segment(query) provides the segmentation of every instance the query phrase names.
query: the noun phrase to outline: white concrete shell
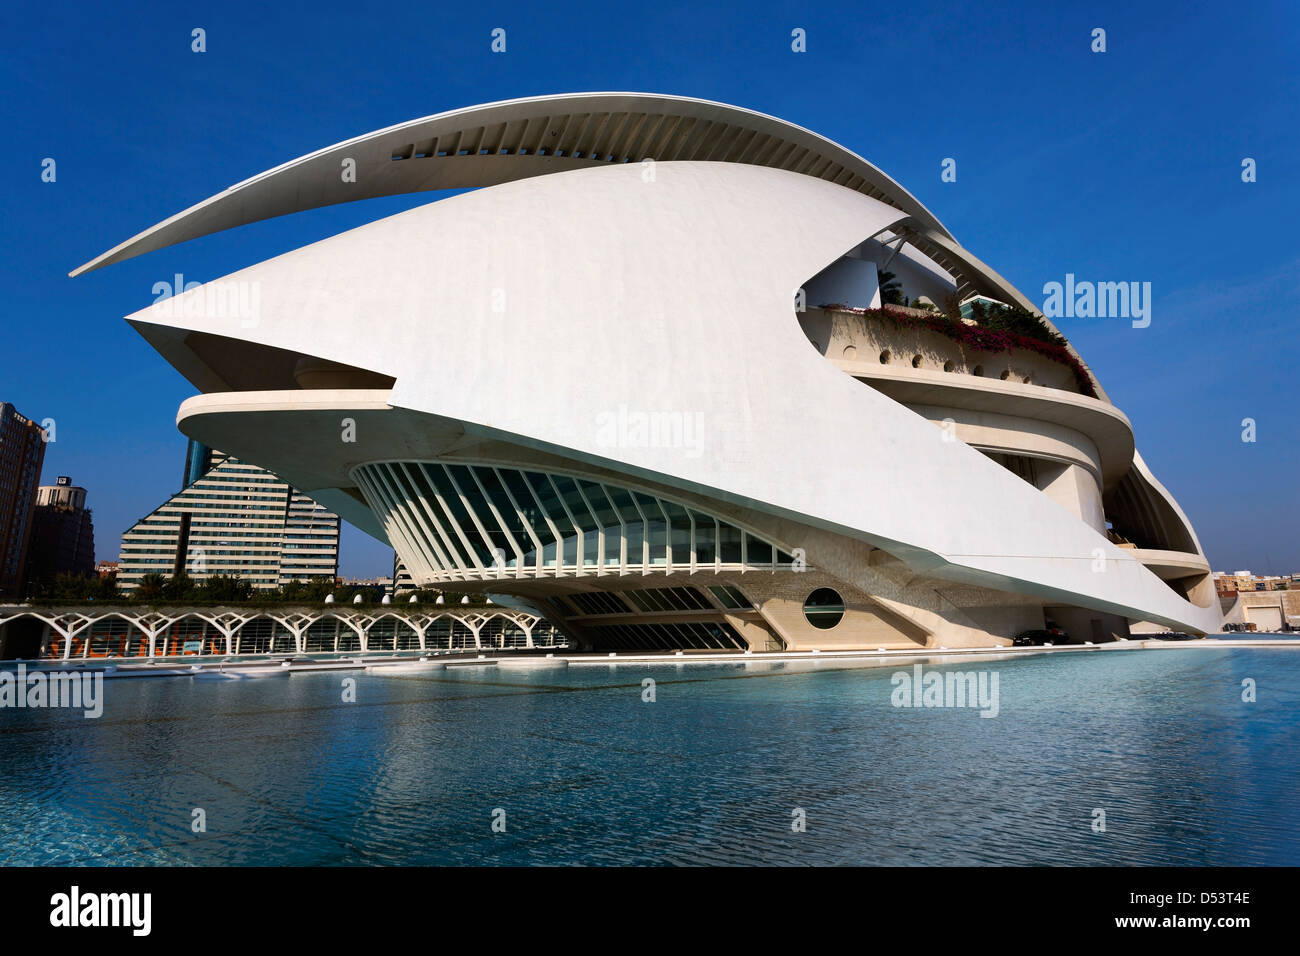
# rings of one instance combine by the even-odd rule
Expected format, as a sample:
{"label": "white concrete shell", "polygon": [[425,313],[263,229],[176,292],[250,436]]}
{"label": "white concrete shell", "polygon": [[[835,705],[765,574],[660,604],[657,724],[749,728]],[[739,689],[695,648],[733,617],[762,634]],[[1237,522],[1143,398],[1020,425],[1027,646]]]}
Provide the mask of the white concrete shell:
{"label": "white concrete shell", "polygon": [[[600,142],[567,133],[579,112],[630,112],[643,101],[627,93],[501,103],[418,121],[335,146],[248,181],[106,253],[83,270],[239,223],[352,197],[335,186],[340,155],[375,153],[358,175],[383,172],[363,195],[484,182],[497,184],[401,213],[241,270],[219,281],[256,291],[256,314],[233,314],[206,286],[133,314],[131,324],[205,393],[184,403],[178,419],[182,432],[267,467],[378,536],[387,529],[364,509],[353,470],[369,462],[469,458],[599,475],[703,504],[789,549],[804,548],[812,565],[869,592],[880,613],[920,629],[930,642],[1008,638],[1023,615],[997,622],[961,611],[953,595],[966,589],[1006,596],[1009,606],[1064,606],[1200,632],[1218,629],[1219,606],[1201,587],[1192,601],[1165,581],[1200,573],[1205,561],[1186,518],[1136,455],[1127,419],[1104,399],[1013,382],[945,380],[940,372],[871,377],[812,347],[791,306],[796,289],[871,236],[911,235],[925,262],[963,284],[1024,298],[967,252],[906,192],[852,153],[778,120],[699,101],[655,96],[656,133],[625,155],[683,155],[658,148],[691,123],[719,123],[718,140],[694,140],[681,161],[611,162],[552,156],[524,155],[511,171],[490,172],[514,110],[567,118],[555,143]],[[989,434],[1029,435],[1030,452],[1077,466],[1100,496],[1124,496],[1180,548],[1152,554],[1114,545],[1100,529],[978,451],[1001,448]],[[398,179],[397,141],[439,147],[453,131],[473,159],[464,175]],[[676,416],[700,429],[691,447],[639,440],[609,425],[629,413]],[[809,152],[788,163],[753,161],[760,134]],[[896,561],[897,593],[876,593],[855,567],[880,564]],[[970,412],[956,440],[924,410],[951,407]],[[317,359],[347,368],[314,380],[302,374]],[[934,600],[908,597],[921,579]]]}
{"label": "white concrete shell", "polygon": [[[812,175],[885,200],[943,236],[951,238],[935,217],[899,184],[858,155],[810,131],[771,116],[725,104],[691,98],[637,93],[577,93],[517,99],[454,110],[384,128],[306,155],[248,179],[156,225],[73,271],[73,276],[199,236],[272,217],[342,202],[429,190],[481,187],[562,171],[644,161],[720,161],[769,166]],[[347,159],[357,163],[357,180],[345,182],[340,170]]]}

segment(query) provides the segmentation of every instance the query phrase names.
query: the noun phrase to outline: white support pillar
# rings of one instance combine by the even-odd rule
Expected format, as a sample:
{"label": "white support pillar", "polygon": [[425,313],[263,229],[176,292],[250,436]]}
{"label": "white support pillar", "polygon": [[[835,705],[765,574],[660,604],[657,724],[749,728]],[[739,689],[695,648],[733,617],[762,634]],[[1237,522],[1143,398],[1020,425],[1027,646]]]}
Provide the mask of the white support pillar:
{"label": "white support pillar", "polygon": [[367,651],[367,639],[364,629],[355,624],[350,616],[346,617],[340,616],[338,619],[351,630],[356,633],[360,642],[362,652]]}

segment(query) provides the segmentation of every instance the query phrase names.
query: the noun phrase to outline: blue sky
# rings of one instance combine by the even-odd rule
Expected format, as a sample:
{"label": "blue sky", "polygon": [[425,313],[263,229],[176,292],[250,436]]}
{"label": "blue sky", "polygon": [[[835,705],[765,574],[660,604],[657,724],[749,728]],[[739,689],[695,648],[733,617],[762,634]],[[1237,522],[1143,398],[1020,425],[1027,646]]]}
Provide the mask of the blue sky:
{"label": "blue sky", "polygon": [[[0,16],[0,65],[8,146],[0,155],[6,183],[0,273],[6,292],[0,395],[32,418],[56,420],[43,480],[66,473],[89,489],[100,559],[116,559],[121,531],[177,490],[185,454],[174,411],[194,390],[121,319],[152,301],[152,285],[177,273],[202,282],[352,226],[437,198],[429,195],[355,203],[248,226],[134,259],[72,281],[66,272],[122,240],[229,185],[296,156],[383,126],[462,106],[521,96],[591,90],[665,92],[723,101],[783,117],[847,145],[897,179],[933,211],[964,245],[1039,302],[1044,283],[1065,278],[1153,283],[1153,322],[1142,330],[1121,319],[1061,319],[1060,324],[1133,423],[1143,457],[1186,509],[1216,570],[1300,571],[1297,429],[1300,155],[1300,7],[1293,3],[1129,3],[781,4],[568,4],[559,12],[534,4],[313,4],[309,15],[288,4],[10,4]],[[352,576],[387,572],[392,551],[347,528],[341,570]],[[507,29],[507,53],[489,52],[494,27]],[[207,30],[207,53],[190,52],[192,28]],[[1244,157],[1257,160],[1258,182],[1240,181]],[[1107,31],[1107,52],[1090,52],[1092,29]],[[791,52],[791,29],[807,32],[807,53]],[[939,179],[945,157],[957,159],[957,182]],[[40,181],[45,157],[57,160],[57,181]],[[1256,420],[1257,442],[1242,442],[1244,418]]]}

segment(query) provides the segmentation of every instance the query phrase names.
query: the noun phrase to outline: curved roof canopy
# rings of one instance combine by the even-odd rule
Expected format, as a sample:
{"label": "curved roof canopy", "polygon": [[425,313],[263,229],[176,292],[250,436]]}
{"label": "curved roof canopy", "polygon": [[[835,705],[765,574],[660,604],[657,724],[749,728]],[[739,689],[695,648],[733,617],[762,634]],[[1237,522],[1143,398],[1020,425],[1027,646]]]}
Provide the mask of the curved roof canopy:
{"label": "curved roof canopy", "polygon": [[[306,155],[237,184],[148,229],[71,272],[76,275],[198,237],[264,219],[348,201],[432,190],[475,188],[571,169],[643,161],[715,161],[772,167],[817,177],[865,194],[903,211],[928,231],[953,239],[937,218],[897,182],[857,154],[813,132],[777,118],[730,105],[686,97],[638,93],[580,93],[517,99],[459,109],[385,128]],[[342,174],[347,160],[355,162],[355,181],[346,181]]]}

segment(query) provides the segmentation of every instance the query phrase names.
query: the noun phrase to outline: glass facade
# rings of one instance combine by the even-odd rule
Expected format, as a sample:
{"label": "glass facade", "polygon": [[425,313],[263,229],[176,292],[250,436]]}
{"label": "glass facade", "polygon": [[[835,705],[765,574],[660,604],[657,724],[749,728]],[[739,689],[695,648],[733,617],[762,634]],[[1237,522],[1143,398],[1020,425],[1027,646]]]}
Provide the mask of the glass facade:
{"label": "glass facade", "polygon": [[[117,582],[124,591],[134,591],[145,574],[153,572],[169,577],[181,570],[197,581],[216,575],[238,576],[259,589],[273,589],[292,581],[333,580],[337,571],[340,518],[268,471],[192,442],[187,450],[186,487],[123,534]],[[203,464],[208,469],[194,478],[192,468]]]}
{"label": "glass facade", "polygon": [[609,648],[650,651],[681,649],[733,651],[747,649],[746,641],[729,625],[722,622],[685,622],[653,624],[619,624],[603,625],[587,628],[602,649]]}
{"label": "glass facade", "polygon": [[583,574],[748,569],[787,570],[795,563],[791,555],[746,531],[699,510],[626,487],[567,475],[478,464],[423,462],[386,462],[362,465],[352,472],[369,506],[382,521],[390,539],[413,574],[424,582],[555,576]]}

